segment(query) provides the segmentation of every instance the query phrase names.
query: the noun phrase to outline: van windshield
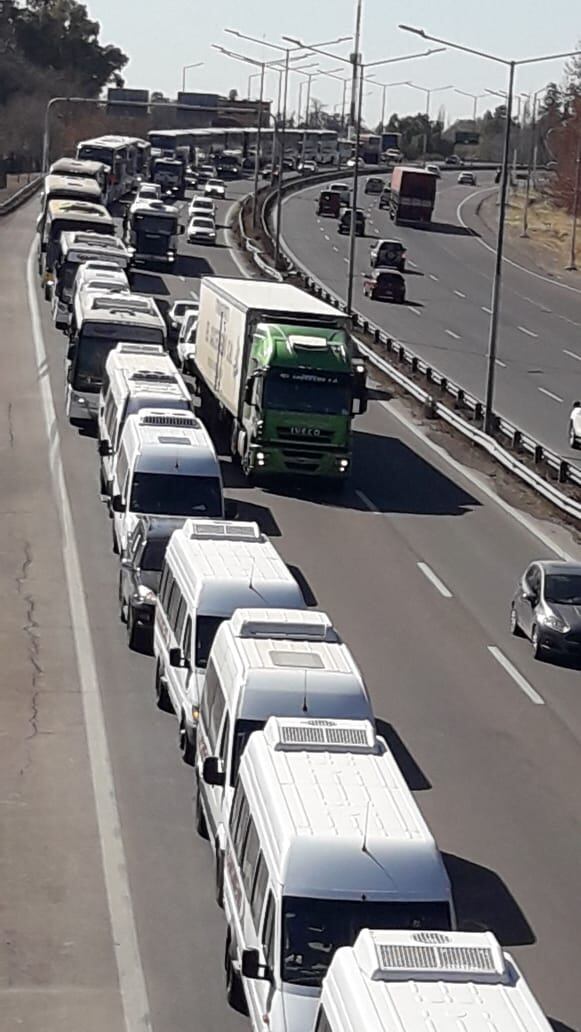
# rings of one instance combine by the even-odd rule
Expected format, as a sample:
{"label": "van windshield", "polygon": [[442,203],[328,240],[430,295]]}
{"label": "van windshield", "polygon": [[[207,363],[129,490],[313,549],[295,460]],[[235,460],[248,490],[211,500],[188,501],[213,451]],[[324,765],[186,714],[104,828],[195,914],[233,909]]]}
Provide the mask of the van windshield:
{"label": "van windshield", "polygon": [[77,390],[89,393],[99,393],[102,382],[105,363],[109,353],[116,345],[117,341],[113,339],[91,336],[83,334],[75,348],[73,387]]}
{"label": "van windshield", "polygon": [[221,486],[218,477],[181,474],[138,472],[134,474],[128,511],[153,515],[171,515],[189,517],[210,517],[221,518],[223,514]]}
{"label": "van windshield", "polygon": [[284,897],[282,924],[282,981],[305,986],[320,986],[335,952],[340,947],[353,945],[362,928],[379,929],[451,930],[450,909],[445,901],[429,902],[370,901]]}

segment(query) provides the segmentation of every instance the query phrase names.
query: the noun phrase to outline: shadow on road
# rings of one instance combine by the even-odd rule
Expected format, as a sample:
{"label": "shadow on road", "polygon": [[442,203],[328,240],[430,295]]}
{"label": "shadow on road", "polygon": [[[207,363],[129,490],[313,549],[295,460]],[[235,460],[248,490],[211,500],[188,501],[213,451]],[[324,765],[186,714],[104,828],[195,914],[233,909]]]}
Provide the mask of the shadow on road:
{"label": "shadow on road", "polygon": [[381,718],[376,718],[376,725],[377,734],[383,737],[386,741],[390,751],[397,763],[408,787],[412,791],[426,791],[432,788],[431,783],[417,763],[393,725]]}
{"label": "shadow on road", "polygon": [[549,1017],[548,1019],[553,1029],[553,1032],[579,1032],[577,1030],[556,1019]]}
{"label": "shadow on road", "polygon": [[[364,493],[378,511],[386,513],[405,513],[427,515],[463,515],[479,505],[478,500],[459,486],[397,438],[374,434],[367,431],[355,431],[354,436],[353,461],[354,475],[353,488]],[[351,508],[366,509],[366,504],[356,495],[351,501]],[[345,499],[342,504],[348,505],[349,501]]]}
{"label": "shadow on road", "polygon": [[448,235],[479,237],[480,235],[476,231],[458,224],[442,222],[430,222],[432,223],[412,224],[406,225],[406,229],[414,230],[418,230],[424,233],[436,233]]}
{"label": "shadow on road", "polygon": [[168,296],[170,295],[170,291],[163,278],[160,274],[134,269],[131,274],[131,284],[132,290],[138,293],[145,294]]}
{"label": "shadow on road", "polygon": [[213,269],[206,259],[201,257],[192,255],[178,254],[173,270],[176,275],[181,275],[185,277],[198,278],[204,275],[212,275]]}
{"label": "shadow on road", "polygon": [[318,604],[317,599],[306,577],[300,568],[295,565],[287,563],[287,567],[297,582],[300,588],[307,607],[316,607]]}
{"label": "shadow on road", "polygon": [[536,940],[534,933],[519,905],[504,882],[496,872],[483,866],[452,854],[443,853],[443,859],[452,884],[459,928],[464,931],[475,931],[492,930],[503,946],[532,945]]}

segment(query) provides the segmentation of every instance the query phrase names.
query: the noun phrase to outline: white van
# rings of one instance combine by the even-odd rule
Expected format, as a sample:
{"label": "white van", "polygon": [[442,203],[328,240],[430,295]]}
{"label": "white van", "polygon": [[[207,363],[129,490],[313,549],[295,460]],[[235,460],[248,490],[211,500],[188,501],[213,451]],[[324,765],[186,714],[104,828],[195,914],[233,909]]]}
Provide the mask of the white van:
{"label": "white van", "polygon": [[109,259],[105,260],[93,259],[82,264],[79,269],[75,278],[70,301],[66,331],[70,334],[74,331],[73,311],[78,310],[77,299],[80,294],[91,291],[97,293],[130,293],[130,286],[127,274],[125,270]]}
{"label": "white van", "polygon": [[269,717],[340,718],[374,721],[372,705],[361,674],[347,646],[342,642],[329,617],[323,612],[274,609],[238,609],[217,631],[210,654],[200,700],[196,763],[196,828],[201,835],[210,839],[216,860],[216,897],[221,901],[224,842],[224,828],[227,823],[240,759],[251,733],[264,727]]}
{"label": "white van", "polygon": [[191,396],[185,382],[162,345],[153,345],[121,342],[107,356],[99,401],[98,424],[98,450],[100,458],[100,485],[102,494],[110,496],[119,441],[127,417],[145,408],[152,410],[160,408],[176,411],[193,411]]}
{"label": "white van", "polygon": [[[482,1032],[486,1029],[498,1032],[551,1032],[551,1027],[512,957],[503,951],[493,933],[465,932],[377,931],[366,929],[361,931],[353,947],[345,946],[336,951],[324,981],[313,1032],[391,1032],[395,1029],[404,1029],[408,1032],[434,1032],[445,1027],[452,1032]],[[287,1032],[295,1032],[289,1023]]]}
{"label": "white van", "polygon": [[322,981],[337,947],[353,944],[360,930],[367,927],[451,930],[456,925],[451,887],[439,850],[387,745],[368,721],[293,720],[271,717],[263,730],[252,734],[241,761],[227,828],[224,867],[224,905],[227,922],[225,957],[228,1000],[240,1008],[245,998],[255,1032],[268,1025],[270,1032],[302,1032],[313,1027]]}
{"label": "white van", "polygon": [[175,711],[179,726],[179,744],[186,762],[194,763],[200,697],[211,647],[218,627],[239,608],[263,610],[265,606],[288,609],[305,609],[305,602],[299,586],[272,544],[255,523],[188,520],[181,529],[173,534],[167,550],[156,612],[154,635],[154,653],[156,657],[156,696],[160,708]]}
{"label": "white van", "polygon": [[52,302],[53,319],[56,327],[60,329],[66,329],[69,321],[75,281],[81,268],[89,261],[101,260],[109,262],[111,268],[120,270],[128,268],[129,255],[122,242],[116,237],[108,237],[101,234],[81,232],[62,232],[60,239],[60,244],[55,264],[55,284]]}
{"label": "white van", "polygon": [[124,553],[129,533],[141,515],[224,518],[223,486],[220,467],[211,438],[201,421],[190,412],[161,408],[149,410],[145,408],[127,417],[119,440],[111,490],[111,509],[113,517],[113,546],[115,552]]}

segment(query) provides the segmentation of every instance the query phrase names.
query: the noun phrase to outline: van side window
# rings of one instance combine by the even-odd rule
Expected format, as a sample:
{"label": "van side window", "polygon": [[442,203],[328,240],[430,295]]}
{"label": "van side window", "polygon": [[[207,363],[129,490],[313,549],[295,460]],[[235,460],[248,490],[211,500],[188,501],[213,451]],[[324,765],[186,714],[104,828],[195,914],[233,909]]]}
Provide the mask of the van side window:
{"label": "van side window", "polygon": [[115,401],[112,393],[109,393],[105,404],[104,415],[104,421],[111,443],[113,441],[115,406]]}
{"label": "van side window", "polygon": [[218,751],[218,756],[222,763],[222,767],[225,772],[226,768],[229,743],[230,729],[230,719],[229,714],[227,711],[226,713],[220,737],[220,743]]}
{"label": "van side window", "polygon": [[275,911],[274,898],[272,892],[269,892],[267,899],[262,927],[261,942],[266,963],[270,972],[274,972],[275,968]]}
{"label": "van side window", "polygon": [[258,857],[258,861],[256,866],[250,902],[251,910],[254,919],[255,927],[258,929],[268,883],[268,873],[262,852],[260,851]]}
{"label": "van side window", "polygon": [[241,861],[243,845],[244,845],[249,819],[249,807],[245,796],[240,810],[238,823],[233,833],[233,843],[235,853],[239,862]]}
{"label": "van side window", "polygon": [[315,1032],[331,1032],[331,1027],[323,1006],[321,1005],[319,1009],[315,1027]]}
{"label": "van side window", "polygon": [[235,789],[229,817],[229,825],[233,839],[234,839],[238,825],[243,801],[244,801],[244,792],[241,783],[238,783]]}
{"label": "van side window", "polygon": [[185,658],[188,662],[191,661],[191,649],[192,627],[192,622],[191,617],[188,617],[186,622],[184,635],[182,645],[182,651]]}
{"label": "van side window", "polygon": [[163,609],[167,611],[167,602],[171,585],[172,576],[171,571],[167,563],[164,564],[160,585],[159,597],[159,601]]}
{"label": "van side window", "polygon": [[202,709],[203,717],[213,753],[217,748],[217,741],[225,707],[225,702],[218,676],[213,663],[209,662],[207,669],[203,694]]}
{"label": "van side window", "polygon": [[187,611],[186,600],[181,595],[179,602],[177,612],[175,630],[176,639],[180,642]]}
{"label": "van side window", "polygon": [[253,820],[250,819],[248,831],[240,862],[241,864],[241,874],[247,897],[250,897],[259,849],[259,840]]}
{"label": "van side window", "polygon": [[174,579],[167,609],[168,620],[171,627],[175,632],[178,609],[181,599],[181,592],[179,586]]}

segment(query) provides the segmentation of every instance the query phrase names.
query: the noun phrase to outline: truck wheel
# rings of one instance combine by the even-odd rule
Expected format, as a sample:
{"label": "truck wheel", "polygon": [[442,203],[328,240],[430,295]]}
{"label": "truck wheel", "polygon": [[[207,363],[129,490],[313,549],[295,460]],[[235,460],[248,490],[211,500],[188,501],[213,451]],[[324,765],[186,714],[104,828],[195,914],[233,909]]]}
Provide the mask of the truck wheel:
{"label": "truck wheel", "polygon": [[160,661],[157,661],[155,676],[155,688],[156,700],[158,708],[165,712],[171,713],[173,709],[166,687],[162,679],[161,674]]}
{"label": "truck wheel", "polygon": [[228,1004],[239,1013],[244,1014],[248,1014],[248,1010],[241,977],[234,967],[229,946],[226,953],[226,995]]}

